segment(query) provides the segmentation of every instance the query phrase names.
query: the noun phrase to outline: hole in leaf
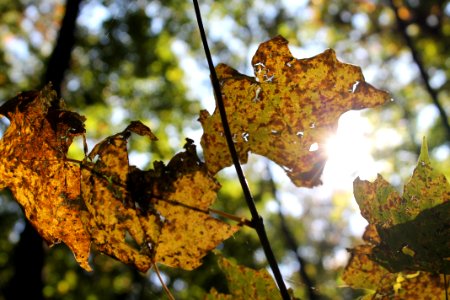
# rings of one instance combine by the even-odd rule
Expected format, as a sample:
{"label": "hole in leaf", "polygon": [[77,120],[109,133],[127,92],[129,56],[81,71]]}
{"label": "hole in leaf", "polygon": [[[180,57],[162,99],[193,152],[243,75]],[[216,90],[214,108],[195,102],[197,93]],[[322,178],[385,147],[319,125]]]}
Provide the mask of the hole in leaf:
{"label": "hole in leaf", "polygon": [[255,92],[255,96],[252,100],[253,102],[257,102],[260,101],[259,96],[259,95],[261,91],[261,87],[258,86]]}
{"label": "hole in leaf", "polygon": [[314,143],[310,145],[309,151],[312,152],[316,151],[320,148],[319,147],[318,143]]}
{"label": "hole in leaf", "polygon": [[286,172],[292,172],[293,170],[293,169],[286,166],[282,166],[282,169]]}
{"label": "hole in leaf", "polygon": [[93,163],[95,163],[100,160],[101,160],[100,155],[96,154],[92,160]]}
{"label": "hole in leaf", "polygon": [[83,160],[85,156],[84,149],[83,137],[81,136],[75,136],[68,150],[67,157],[75,160],[79,160],[79,161]]}
{"label": "hole in leaf", "polygon": [[269,77],[266,75],[264,75],[266,83],[267,82],[272,82],[275,76],[273,75]]}
{"label": "hole in leaf", "polygon": [[243,138],[245,142],[248,142],[249,138],[249,133],[247,132],[243,132],[242,134],[242,138]]}
{"label": "hole in leaf", "polygon": [[261,62],[256,62],[258,63],[255,63],[253,67],[254,67],[255,71],[256,69],[258,73],[259,72],[263,69],[267,67]]}
{"label": "hole in leaf", "polygon": [[130,246],[135,249],[139,249],[140,248],[139,246],[132,236],[128,230],[125,233],[125,242]]}
{"label": "hole in leaf", "polygon": [[353,84],[351,91],[351,93],[355,93],[360,83],[361,82],[357,81]]}

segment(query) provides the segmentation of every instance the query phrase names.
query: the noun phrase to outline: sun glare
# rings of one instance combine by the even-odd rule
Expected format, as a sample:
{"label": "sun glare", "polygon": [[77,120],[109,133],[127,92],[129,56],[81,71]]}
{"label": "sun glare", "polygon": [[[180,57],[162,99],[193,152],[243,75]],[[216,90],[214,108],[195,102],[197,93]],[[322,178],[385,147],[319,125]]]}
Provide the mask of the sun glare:
{"label": "sun glare", "polygon": [[371,150],[374,144],[367,135],[371,130],[372,126],[368,120],[361,116],[361,112],[357,111],[350,111],[341,116],[338,129],[335,135],[331,136],[326,143],[326,148],[328,159],[322,178],[324,183],[334,189],[341,190],[352,189],[353,180],[358,176],[367,179],[371,179],[375,177],[378,170],[375,162],[371,155]]}

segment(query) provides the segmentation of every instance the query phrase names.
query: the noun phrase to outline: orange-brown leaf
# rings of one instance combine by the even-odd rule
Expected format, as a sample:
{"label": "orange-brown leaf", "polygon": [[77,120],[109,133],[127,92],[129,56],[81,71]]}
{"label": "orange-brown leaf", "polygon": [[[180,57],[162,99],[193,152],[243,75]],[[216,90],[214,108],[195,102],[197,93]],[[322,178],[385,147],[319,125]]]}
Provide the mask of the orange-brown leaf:
{"label": "orange-brown leaf", "polygon": [[80,196],[80,169],[79,165],[66,160],[66,154],[74,136],[84,133],[83,121],[84,117],[60,108],[49,107],[56,97],[56,93],[51,91],[50,87],[46,87],[40,92],[28,92],[21,94],[7,102],[0,109],[0,114],[10,118],[10,125],[0,142],[1,159],[0,164],[0,188],[9,187],[16,199],[23,208],[26,216],[44,239],[51,245],[62,241],[70,247],[81,266],[90,271],[88,260],[90,245],[90,238],[81,221],[80,210],[82,203]]}
{"label": "orange-brown leaf", "polygon": [[[282,167],[296,186],[311,187],[320,184],[320,177],[326,159],[324,149],[325,140],[336,128],[339,117],[348,110],[365,108],[382,104],[390,100],[389,94],[376,89],[366,82],[359,67],[339,62],[333,50],[328,50],[323,53],[308,59],[295,59],[288,49],[288,43],[283,37],[278,36],[260,45],[252,61],[256,77],[248,77],[221,63],[216,69],[221,85],[222,94],[232,134],[241,162],[245,163],[249,152],[266,156]],[[213,174],[232,163],[225,139],[218,109],[211,115],[205,110],[200,113],[200,121],[204,130],[201,142],[203,147],[208,168]]]}

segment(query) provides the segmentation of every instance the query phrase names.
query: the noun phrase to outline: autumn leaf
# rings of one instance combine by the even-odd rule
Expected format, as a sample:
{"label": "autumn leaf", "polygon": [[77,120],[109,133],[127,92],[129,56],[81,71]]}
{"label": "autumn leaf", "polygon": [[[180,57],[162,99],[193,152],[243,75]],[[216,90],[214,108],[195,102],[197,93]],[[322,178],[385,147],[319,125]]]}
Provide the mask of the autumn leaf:
{"label": "autumn leaf", "polygon": [[132,122],[124,131],[107,138],[95,146],[84,162],[82,173],[82,195],[87,211],[83,213],[83,219],[85,226],[98,250],[134,267],[143,272],[147,271],[152,266],[152,254],[148,246],[154,236],[158,234],[159,226],[142,226],[141,221],[145,222],[149,221],[142,217],[141,212],[137,208],[126,186],[130,169],[127,148],[127,140],[132,132],[148,136],[153,140],[157,139],[146,126],[139,122]]}
{"label": "autumn leaf", "polygon": [[142,171],[136,168],[132,171],[129,182],[133,185],[134,196],[138,201],[139,205],[147,210],[147,216],[157,216],[161,223],[161,231],[153,246],[155,253],[155,261],[172,267],[177,267],[189,270],[194,269],[201,265],[201,259],[211,250],[238,230],[239,226],[231,226],[211,216],[208,209],[216,199],[220,185],[208,172],[203,162],[200,161],[196,153],[196,148],[189,139],[185,146],[185,152],[177,153],[166,166],[161,162],[154,162],[154,170]]}
{"label": "autumn leaf", "polygon": [[354,288],[358,288],[370,290],[381,295],[389,295],[393,289],[393,284],[395,281],[397,276],[373,261],[369,257],[373,249],[374,243],[379,242],[378,234],[374,225],[368,225],[364,234],[363,239],[367,243],[349,250],[351,254],[351,257],[345,270],[341,278],[350,286]]}
{"label": "autumn leaf", "polygon": [[405,186],[403,196],[399,195],[390,185],[379,176],[375,182],[362,181],[358,178],[354,183],[354,193],[362,214],[370,223],[376,226],[377,232],[380,237],[380,242],[375,245],[370,256],[374,260],[392,272],[398,272],[406,270],[436,272],[450,274],[450,186],[444,175],[434,170],[431,166],[425,138],[418,163],[410,180]]}
{"label": "autumn leaf", "polygon": [[7,117],[11,123],[0,142],[0,188],[10,188],[15,198],[22,207],[27,218],[45,240],[51,245],[58,243],[62,241],[71,249],[80,265],[87,270],[91,269],[88,263],[90,244],[89,234],[85,230],[80,215],[80,208],[83,204],[80,195],[80,168],[78,164],[68,161],[66,155],[73,138],[84,133],[84,117],[64,109],[64,104],[60,102],[60,107],[51,107],[51,103],[57,99],[56,93],[48,86],[39,92],[25,92],[8,101],[0,107],[0,114]]}
{"label": "autumn leaf", "polygon": [[156,138],[146,126],[138,122],[134,122],[122,132],[107,138],[95,146],[83,164],[82,179],[82,193],[88,213],[83,214],[83,219],[97,249],[127,264],[135,266],[138,270],[145,272],[155,263],[191,270],[201,265],[201,258],[236,231],[238,227],[229,225],[210,216],[209,207],[215,200],[220,185],[209,174],[203,163],[198,159],[195,148],[191,140],[185,145],[186,151],[175,155],[167,166],[160,162],[155,162],[153,170],[143,171],[129,164],[127,148],[127,139],[131,133],[146,135],[155,140]]}
{"label": "autumn leaf", "polygon": [[[255,73],[255,77],[246,76],[223,64],[218,65],[216,69],[221,85],[221,90],[234,142],[241,162],[245,163],[250,152],[268,157],[282,167],[296,186],[312,187],[321,183],[320,176],[326,160],[324,146],[326,139],[335,131],[339,117],[348,110],[378,106],[390,100],[389,94],[376,89],[366,82],[359,67],[339,62],[333,50],[328,50],[314,57],[306,59],[295,59],[288,49],[288,42],[280,35],[260,45],[252,60]],[[211,115],[205,110],[201,111],[199,119],[204,130],[201,142],[203,148],[208,169],[214,174],[232,163],[225,139],[218,109]]]}
{"label": "autumn leaf", "polygon": [[281,299],[279,291],[273,279],[266,269],[255,270],[253,269],[238,265],[223,257],[219,256],[218,262],[219,266],[225,274],[227,281],[230,294],[222,294],[217,292],[213,287],[210,292],[204,299],[207,300],[239,300],[254,299],[263,300],[265,299],[270,300]]}
{"label": "autumn leaf", "polygon": [[366,229],[363,238],[366,244],[358,246],[350,250],[351,256],[350,260],[343,273],[342,278],[350,287],[357,289],[365,289],[369,293],[361,299],[427,299],[445,299],[445,287],[443,275],[432,273],[416,271],[399,272],[393,273],[371,259],[373,248],[381,240],[374,225],[369,225]]}
{"label": "autumn leaf", "polygon": [[199,266],[204,255],[238,230],[239,226],[231,226],[211,216],[208,207],[215,201],[220,185],[208,172],[204,164],[198,158],[191,140],[186,145],[186,151],[176,155],[167,166],[160,162],[155,162],[155,170],[143,171],[129,165],[127,139],[133,133],[156,139],[150,129],[139,121],[134,121],[123,131],[105,139],[95,146],[81,163],[67,158],[66,154],[75,136],[84,134],[84,117],[64,109],[63,103],[53,107],[50,103],[56,103],[56,94],[49,86],[40,92],[23,93],[7,102],[0,109],[0,114],[8,117],[11,122],[0,143],[1,158],[0,165],[0,188],[9,187],[24,210],[26,216],[41,235],[51,245],[62,241],[69,246],[81,266],[87,270],[91,270],[88,262],[91,240],[98,250],[144,272],[158,262],[174,267],[193,269]]}

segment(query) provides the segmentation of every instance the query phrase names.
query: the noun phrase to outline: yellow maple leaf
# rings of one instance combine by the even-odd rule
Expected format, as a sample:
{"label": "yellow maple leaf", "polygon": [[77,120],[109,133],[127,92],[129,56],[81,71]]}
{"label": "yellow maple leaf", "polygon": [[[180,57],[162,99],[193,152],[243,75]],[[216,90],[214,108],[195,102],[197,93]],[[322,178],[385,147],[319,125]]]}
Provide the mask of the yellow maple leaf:
{"label": "yellow maple leaf", "polygon": [[[296,186],[312,187],[320,184],[320,177],[326,159],[324,149],[324,144],[328,136],[335,131],[339,117],[348,110],[372,107],[383,104],[391,99],[388,93],[378,90],[366,82],[359,67],[339,62],[333,50],[328,50],[314,57],[306,59],[295,59],[288,49],[288,42],[280,35],[260,45],[252,60],[256,77],[245,76],[225,64],[218,65],[216,69],[221,86],[221,90],[233,139],[241,162],[246,163],[249,152],[266,156],[284,169]],[[205,110],[201,111],[199,119],[204,130],[201,142],[203,148],[208,169],[214,174],[225,167],[231,165],[231,159],[224,136],[219,112],[217,107],[212,116]]]}
{"label": "yellow maple leaf", "polygon": [[9,187],[16,199],[22,207],[27,218],[45,240],[51,245],[62,242],[69,246],[81,266],[87,270],[91,269],[88,263],[90,244],[89,234],[85,230],[80,215],[80,209],[82,202],[80,195],[80,168],[78,164],[66,160],[67,151],[74,137],[84,133],[83,117],[75,113],[63,109],[49,106],[56,98],[56,94],[49,86],[39,92],[29,92],[23,93],[5,103],[0,108],[0,114],[10,119],[10,125],[0,142],[0,188]]}

